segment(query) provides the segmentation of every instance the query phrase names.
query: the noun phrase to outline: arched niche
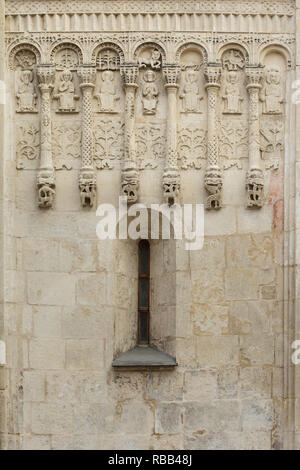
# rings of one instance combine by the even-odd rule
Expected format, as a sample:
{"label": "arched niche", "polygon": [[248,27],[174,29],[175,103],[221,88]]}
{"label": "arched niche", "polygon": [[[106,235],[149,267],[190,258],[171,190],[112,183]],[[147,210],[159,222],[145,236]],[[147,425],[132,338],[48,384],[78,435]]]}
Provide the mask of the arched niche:
{"label": "arched niche", "polygon": [[165,129],[165,125],[167,105],[166,100],[165,81],[162,72],[162,67],[166,59],[165,50],[159,44],[152,42],[141,43],[135,50],[134,55],[134,62],[138,64],[139,70],[137,95],[136,99],[137,133],[146,132],[150,124],[160,124],[162,129]]}
{"label": "arched niche", "polygon": [[92,54],[92,63],[96,65],[97,69],[102,71],[106,70],[110,70],[115,71],[120,69],[120,65],[124,63],[124,52],[122,48],[118,44],[110,42],[105,42],[95,48]]}
{"label": "arched niche", "polygon": [[37,64],[41,63],[41,56],[40,52],[37,47],[32,44],[24,43],[25,44],[20,44],[14,47],[9,54],[9,70],[33,70]]}
{"label": "arched niche", "polygon": [[77,45],[73,43],[68,42],[64,42],[55,46],[50,53],[50,57],[51,63],[55,64],[57,70],[62,70],[66,69],[74,71],[83,63],[83,56],[81,48]]}
{"label": "arched niche", "polygon": [[96,47],[92,55],[92,63],[96,65],[97,75],[94,96],[97,101],[97,105],[96,112],[105,119],[105,115],[115,115],[121,113],[124,109],[124,94],[120,72],[120,67],[124,62],[124,53],[120,46],[114,43],[106,42]]}

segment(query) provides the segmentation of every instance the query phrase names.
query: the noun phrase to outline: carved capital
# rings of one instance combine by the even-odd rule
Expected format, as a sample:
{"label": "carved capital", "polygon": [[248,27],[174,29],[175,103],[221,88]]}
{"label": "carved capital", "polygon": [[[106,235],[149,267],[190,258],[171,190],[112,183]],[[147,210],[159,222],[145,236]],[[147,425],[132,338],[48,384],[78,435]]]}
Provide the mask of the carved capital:
{"label": "carved capital", "polygon": [[96,176],[93,170],[87,169],[88,170],[82,169],[79,178],[79,183],[81,202],[83,207],[92,207],[94,204],[96,196]]}
{"label": "carved capital", "polygon": [[261,88],[261,81],[263,77],[263,71],[262,67],[256,66],[251,66],[253,67],[248,66],[245,70],[246,70],[247,84],[247,90],[249,90],[255,88]]}
{"label": "carved capital", "polygon": [[253,207],[257,207],[259,208],[263,206],[264,192],[264,177],[262,169],[253,169],[248,172],[246,179],[246,188],[248,197],[247,204],[249,208]]}
{"label": "carved capital", "polygon": [[49,208],[53,206],[54,199],[55,195],[55,181],[54,172],[51,170],[40,170],[37,177],[38,199],[38,204],[40,208]]}
{"label": "carved capital", "polygon": [[165,87],[168,88],[172,87],[177,88],[178,88],[178,81],[180,74],[180,66],[177,64],[165,64],[162,69],[165,80]]}
{"label": "carved capital", "polygon": [[48,91],[53,88],[54,84],[55,74],[55,68],[50,65],[39,65],[37,68],[37,75],[39,86],[41,90],[41,92],[46,91]]}
{"label": "carved capital", "polygon": [[221,202],[222,190],[223,183],[221,170],[217,167],[208,167],[206,171],[205,178],[205,186],[206,190],[209,194],[206,201],[206,209],[210,210],[211,209],[220,209],[222,206]]}
{"label": "carved capital", "polygon": [[83,65],[78,68],[77,72],[79,79],[80,83],[80,87],[83,89],[88,88],[94,88],[95,84],[96,76],[96,68],[92,66]]}
{"label": "carved capital", "polygon": [[120,68],[120,72],[125,86],[135,87],[139,86],[137,84],[138,72],[139,68],[138,64],[123,64]]}
{"label": "carved capital", "polygon": [[204,72],[206,80],[206,88],[212,87],[211,88],[217,87],[218,89],[220,86],[221,67],[217,64],[211,64],[213,65],[209,65],[206,67]]}
{"label": "carved capital", "polygon": [[130,203],[135,203],[138,199],[139,179],[139,175],[137,170],[134,165],[130,165],[130,162],[128,162],[128,165],[125,165],[122,171],[121,184],[121,195],[127,197],[127,201],[130,205]]}
{"label": "carved capital", "polygon": [[169,206],[172,206],[176,201],[179,195],[180,191],[180,176],[178,170],[169,168],[171,169],[165,169],[165,171],[163,177],[163,191],[166,202]]}

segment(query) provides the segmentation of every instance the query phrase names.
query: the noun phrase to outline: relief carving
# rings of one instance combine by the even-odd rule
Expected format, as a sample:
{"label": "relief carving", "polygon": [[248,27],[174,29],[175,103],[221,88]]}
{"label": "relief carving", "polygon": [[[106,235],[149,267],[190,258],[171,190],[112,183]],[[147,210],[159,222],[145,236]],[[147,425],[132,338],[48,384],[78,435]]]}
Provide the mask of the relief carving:
{"label": "relief carving", "polygon": [[273,115],[282,114],[282,103],[284,102],[282,82],[280,68],[273,66],[267,69],[266,74],[264,86],[260,95],[260,99],[263,104],[263,114],[271,114]]}
{"label": "relief carving", "polygon": [[153,125],[150,124],[146,126],[139,126],[137,129],[136,139],[137,153],[138,165],[140,169],[151,168],[156,168],[158,165],[158,160],[163,158],[166,144],[165,133],[161,126]]}
{"label": "relief carving", "polygon": [[182,108],[181,112],[186,113],[201,113],[200,106],[201,101],[203,100],[203,96],[200,95],[200,87],[198,81],[199,74],[195,70],[189,69],[184,73],[184,84],[181,91],[179,97],[182,101]]}
{"label": "relief carving", "polygon": [[120,99],[120,95],[117,92],[117,85],[116,87],[114,72],[110,70],[105,70],[101,76],[101,83],[98,92],[95,93],[95,96],[98,100],[99,108],[99,112],[104,113],[118,113],[118,110],[116,108],[117,103]]}
{"label": "relief carving", "polygon": [[34,52],[28,49],[22,49],[16,53],[14,57],[14,69],[23,69],[21,70],[32,69],[36,64],[36,56]]}
{"label": "relief carving", "polygon": [[151,70],[147,70],[149,71],[145,72],[143,78],[144,82],[142,90],[143,114],[148,115],[152,115],[156,114],[156,110],[158,102],[158,97],[159,93],[158,88],[155,82],[156,80],[156,73]]}
{"label": "relief carving", "polygon": [[242,169],[242,165],[241,158],[247,158],[248,154],[248,125],[240,121],[235,121],[231,120],[230,122],[226,122],[220,123],[219,148],[220,157],[224,160],[223,163],[223,168],[227,169],[234,166],[237,166],[237,168]]}
{"label": "relief carving", "polygon": [[123,146],[124,144],[124,124],[122,124],[120,120],[104,120],[97,121],[94,131],[95,161],[96,168],[101,169],[107,168],[112,169],[114,160],[120,160],[123,158],[124,150]]}
{"label": "relief carving", "polygon": [[224,88],[223,101],[224,99],[224,107],[223,114],[241,114],[241,104],[243,101],[243,96],[242,98],[239,82],[239,73],[235,71],[227,71],[226,82],[227,82]]}
{"label": "relief carving", "polygon": [[245,65],[245,60],[243,55],[239,50],[235,49],[230,49],[223,54],[222,61],[223,67],[229,71],[237,71],[243,69]]}
{"label": "relief carving", "polygon": [[[36,168],[37,164],[37,160],[39,155],[39,130],[36,125],[28,122],[24,122],[23,125],[18,128],[16,149],[17,147],[17,169],[21,169],[25,168],[27,169]],[[31,162],[33,162],[33,167]]]}
{"label": "relief carving", "polygon": [[76,112],[76,105],[75,100],[79,100],[79,96],[75,94],[75,89],[72,72],[67,69],[60,73],[59,78],[59,83],[55,92],[53,96],[54,99],[58,100],[58,110],[55,112],[66,113],[72,113]]}
{"label": "relief carving", "polygon": [[62,49],[57,51],[55,55],[55,60],[53,59],[56,65],[64,69],[75,70],[79,64],[79,62],[77,50],[75,50],[71,47],[63,47]]}
{"label": "relief carving", "polygon": [[138,61],[139,68],[143,68],[149,66],[153,69],[156,70],[161,68],[161,54],[159,50],[157,49],[153,49],[151,52],[151,56],[148,58],[141,57]]}
{"label": "relief carving", "polygon": [[33,71],[29,70],[23,70],[20,75],[20,82],[18,86],[16,95],[17,103],[17,107],[16,111],[19,113],[37,113],[37,95],[34,83],[33,84],[34,78]]}
{"label": "relief carving", "polygon": [[181,161],[181,168],[186,169],[191,168],[200,169],[202,168],[206,158],[207,135],[204,129],[193,128],[189,127],[180,130],[178,137],[178,146],[179,158]]}
{"label": "relief carving", "polygon": [[284,149],[284,126],[282,122],[270,123],[266,122],[262,123],[262,127],[260,131],[261,137],[261,145],[262,157],[265,162],[265,168],[275,170],[279,168],[279,164],[282,157],[282,153]]}
{"label": "relief carving", "polygon": [[71,170],[73,167],[73,159],[80,159],[81,153],[81,127],[80,122],[73,123],[69,124],[63,124],[59,122],[53,123],[53,152],[55,163],[55,169],[58,170],[64,169]]}

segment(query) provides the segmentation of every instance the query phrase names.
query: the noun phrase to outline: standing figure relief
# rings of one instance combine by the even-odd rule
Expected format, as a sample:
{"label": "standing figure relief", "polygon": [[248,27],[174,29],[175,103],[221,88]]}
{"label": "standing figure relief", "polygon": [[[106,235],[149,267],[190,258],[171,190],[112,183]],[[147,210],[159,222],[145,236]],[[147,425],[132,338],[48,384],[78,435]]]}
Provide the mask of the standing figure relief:
{"label": "standing figure relief", "polygon": [[117,88],[116,86],[114,72],[110,70],[107,70],[102,73],[101,78],[101,83],[98,91],[95,95],[98,100],[99,106],[99,112],[108,113],[117,113],[116,104],[120,100],[120,96],[117,92]]}
{"label": "standing figure relief", "polygon": [[142,90],[143,114],[150,115],[154,115],[156,112],[158,101],[158,97],[159,93],[158,88],[155,82],[156,80],[156,73],[151,70],[147,70],[143,76],[144,82]]}
{"label": "standing figure relief", "polygon": [[277,66],[273,66],[268,68],[266,72],[265,84],[261,93],[260,98],[263,104],[263,114],[282,114],[282,104],[284,101],[280,70]]}
{"label": "standing figure relief", "polygon": [[201,113],[200,108],[200,103],[203,99],[203,96],[200,96],[200,87],[198,81],[198,76],[196,71],[192,70],[188,70],[185,75],[185,82],[182,89],[181,93],[179,97],[182,101],[182,112],[191,113]]}
{"label": "standing figure relief", "polygon": [[234,71],[228,71],[226,79],[227,82],[224,89],[223,99],[224,101],[224,109],[223,114],[241,114],[241,103],[243,102],[243,98],[241,94],[239,83],[239,76],[238,72]]}
{"label": "standing figure relief", "polygon": [[32,70],[26,70],[21,72],[20,81],[17,91],[16,95],[17,103],[17,112],[22,113],[27,113],[25,112],[33,113],[37,112],[37,95],[33,81],[34,77]]}

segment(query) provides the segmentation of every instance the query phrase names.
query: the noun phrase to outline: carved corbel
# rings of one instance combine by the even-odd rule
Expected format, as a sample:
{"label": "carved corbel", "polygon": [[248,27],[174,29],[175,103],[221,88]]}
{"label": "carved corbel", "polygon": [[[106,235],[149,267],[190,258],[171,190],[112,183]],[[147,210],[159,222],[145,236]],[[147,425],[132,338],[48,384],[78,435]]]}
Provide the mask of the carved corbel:
{"label": "carved corbel", "polygon": [[80,87],[82,91],[82,161],[79,179],[79,185],[81,201],[83,207],[93,207],[96,197],[96,178],[93,163],[93,146],[92,123],[92,107],[93,91],[95,86],[96,72],[95,67],[84,65],[78,68],[78,75],[80,82]]}
{"label": "carved corbel", "polygon": [[42,208],[50,208],[53,204],[55,193],[55,176],[52,155],[52,150],[51,143],[52,139],[51,130],[51,115],[50,96],[54,86],[55,70],[51,65],[40,65],[37,69],[37,76],[41,93],[41,108],[40,125],[41,132],[40,165],[37,178],[38,198],[38,205]]}
{"label": "carved corbel", "polygon": [[120,69],[121,75],[123,79],[125,91],[125,156],[121,178],[121,195],[127,197],[127,203],[135,203],[138,199],[139,179],[139,175],[137,166],[136,155],[135,128],[135,95],[136,95],[138,72],[138,64],[123,64]]}
{"label": "carved corbel", "polygon": [[180,193],[180,176],[178,166],[177,141],[177,95],[179,86],[178,81],[180,73],[180,66],[176,64],[163,65],[163,73],[165,80],[165,87],[167,91],[168,106],[167,117],[167,151],[165,167],[163,178],[163,187],[164,197],[167,204],[172,205],[177,201]]}
{"label": "carved corbel", "polygon": [[256,66],[249,66],[246,68],[247,84],[247,90],[249,94],[249,170],[246,177],[247,203],[247,207],[257,207],[259,208],[263,206],[264,188],[264,175],[261,166],[260,133],[259,104],[259,96],[262,85],[261,86],[262,75],[263,77],[262,67]]}
{"label": "carved corbel", "polygon": [[206,85],[205,85],[208,97],[207,123],[208,127],[207,134],[207,167],[205,177],[205,188],[209,195],[208,196],[206,202],[206,209],[219,209],[222,205],[222,188],[223,184],[222,173],[219,164],[219,158],[217,116],[217,103],[220,86],[221,67],[217,64],[211,64],[206,67],[205,71]]}

